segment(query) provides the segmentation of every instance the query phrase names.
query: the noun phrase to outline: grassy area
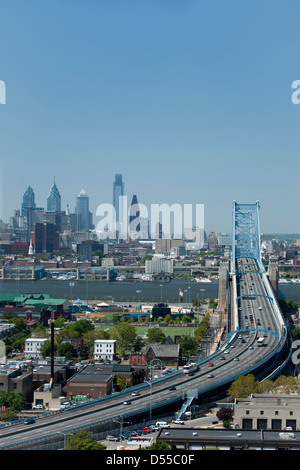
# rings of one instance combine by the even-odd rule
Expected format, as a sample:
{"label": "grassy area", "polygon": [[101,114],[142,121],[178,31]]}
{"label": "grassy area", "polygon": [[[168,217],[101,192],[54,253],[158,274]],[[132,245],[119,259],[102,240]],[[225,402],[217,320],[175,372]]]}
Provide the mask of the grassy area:
{"label": "grassy area", "polygon": [[[194,334],[194,328],[188,327],[177,327],[172,326],[168,327],[159,327],[163,332],[166,336],[170,336],[173,340],[175,335],[179,335],[182,336],[184,335],[189,336],[193,336]],[[137,335],[142,336],[146,335],[149,327],[147,326],[135,326]],[[110,330],[114,327],[112,325],[100,324],[95,327],[101,329],[108,331],[112,331]]]}

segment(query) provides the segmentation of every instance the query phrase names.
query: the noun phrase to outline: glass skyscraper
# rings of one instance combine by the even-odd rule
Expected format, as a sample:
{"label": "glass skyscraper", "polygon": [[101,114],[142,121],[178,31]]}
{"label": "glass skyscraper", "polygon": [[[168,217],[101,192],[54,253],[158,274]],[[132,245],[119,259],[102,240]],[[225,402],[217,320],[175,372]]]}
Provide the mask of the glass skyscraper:
{"label": "glass skyscraper", "polygon": [[23,196],[23,201],[21,207],[21,215],[25,217],[28,217],[28,209],[34,209],[36,208],[35,197],[33,189],[29,186],[28,187]]}
{"label": "glass skyscraper", "polygon": [[61,197],[55,182],[55,180],[54,179],[54,183],[50,190],[49,197],[48,195],[47,202],[47,210],[50,211],[61,211]]}
{"label": "glass skyscraper", "polygon": [[89,230],[90,226],[89,200],[89,198],[83,189],[82,189],[76,199],[76,209],[75,209],[77,216],[77,231],[85,231]]}
{"label": "glass skyscraper", "polygon": [[116,219],[117,225],[121,219],[120,214],[119,197],[124,195],[124,184],[122,180],[122,174],[116,174],[115,176],[115,180],[113,184],[113,205],[115,209],[116,215]]}

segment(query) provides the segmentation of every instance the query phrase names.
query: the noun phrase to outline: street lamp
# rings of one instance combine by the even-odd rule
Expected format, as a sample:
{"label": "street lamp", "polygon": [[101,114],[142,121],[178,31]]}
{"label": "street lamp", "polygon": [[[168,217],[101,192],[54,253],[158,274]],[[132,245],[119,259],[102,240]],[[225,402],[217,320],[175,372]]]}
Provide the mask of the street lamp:
{"label": "street lamp", "polygon": [[125,424],[130,424],[130,422],[128,422],[121,420],[122,421],[117,420],[113,420],[113,422],[115,422],[119,424],[120,424],[120,441],[122,444],[122,440],[123,424],[127,423]]}
{"label": "street lamp", "polygon": [[140,318],[139,319],[140,309],[140,295],[142,291],[140,290],[136,290],[136,292],[138,295],[138,310],[139,308],[138,313],[138,322]]}
{"label": "street lamp", "polygon": [[70,291],[71,308],[71,319],[73,323],[73,304],[72,293],[72,289],[74,286],[74,282],[70,282],[69,284],[70,288],[71,293]]}
{"label": "street lamp", "polygon": [[150,382],[149,382],[145,380],[143,381],[148,384],[149,386],[150,384],[150,402],[149,415],[149,419],[151,425],[152,417],[152,383],[150,379]]}

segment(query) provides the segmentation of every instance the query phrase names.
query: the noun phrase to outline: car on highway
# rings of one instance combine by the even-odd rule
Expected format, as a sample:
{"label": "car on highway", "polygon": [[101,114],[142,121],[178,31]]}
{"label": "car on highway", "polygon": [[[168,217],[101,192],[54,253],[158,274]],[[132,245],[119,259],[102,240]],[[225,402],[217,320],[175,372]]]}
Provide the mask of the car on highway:
{"label": "car on highway", "polygon": [[130,405],[131,403],[131,401],[125,401],[124,400],[123,405]]}
{"label": "car on highway", "polygon": [[214,363],[210,362],[209,364],[208,362],[208,367],[213,367],[214,365]]}
{"label": "car on highway", "polygon": [[184,425],[184,421],[179,419],[174,419],[176,420],[172,420],[172,423],[177,424]]}
{"label": "car on highway", "polygon": [[139,396],[140,394],[140,392],[136,391],[131,394],[133,396]]}
{"label": "car on highway", "polygon": [[176,390],[176,387],[175,386],[171,386],[167,389],[171,391]]}
{"label": "car on highway", "polygon": [[210,374],[207,375],[208,378],[213,378],[214,376],[214,375],[210,373]]}
{"label": "car on highway", "polygon": [[26,418],[24,422],[25,425],[26,423],[26,425],[35,423],[35,419],[31,417],[27,418]]}

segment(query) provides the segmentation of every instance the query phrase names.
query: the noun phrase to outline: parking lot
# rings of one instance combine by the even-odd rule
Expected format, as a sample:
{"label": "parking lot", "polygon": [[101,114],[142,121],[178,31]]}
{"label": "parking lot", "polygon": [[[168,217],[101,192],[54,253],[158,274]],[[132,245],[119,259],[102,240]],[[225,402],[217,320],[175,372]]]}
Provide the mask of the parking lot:
{"label": "parking lot", "polygon": [[[155,442],[159,431],[161,427],[152,425],[154,426],[148,426],[135,430],[123,432],[121,437],[116,435],[108,434],[106,439],[100,441],[101,443],[107,447],[107,450],[117,450],[118,448],[122,448],[134,450],[151,445],[151,443]],[[183,424],[168,422],[169,427],[181,428],[183,432],[185,427],[202,428],[213,426],[217,419],[215,415],[208,413],[207,415],[198,418],[181,421]]]}

